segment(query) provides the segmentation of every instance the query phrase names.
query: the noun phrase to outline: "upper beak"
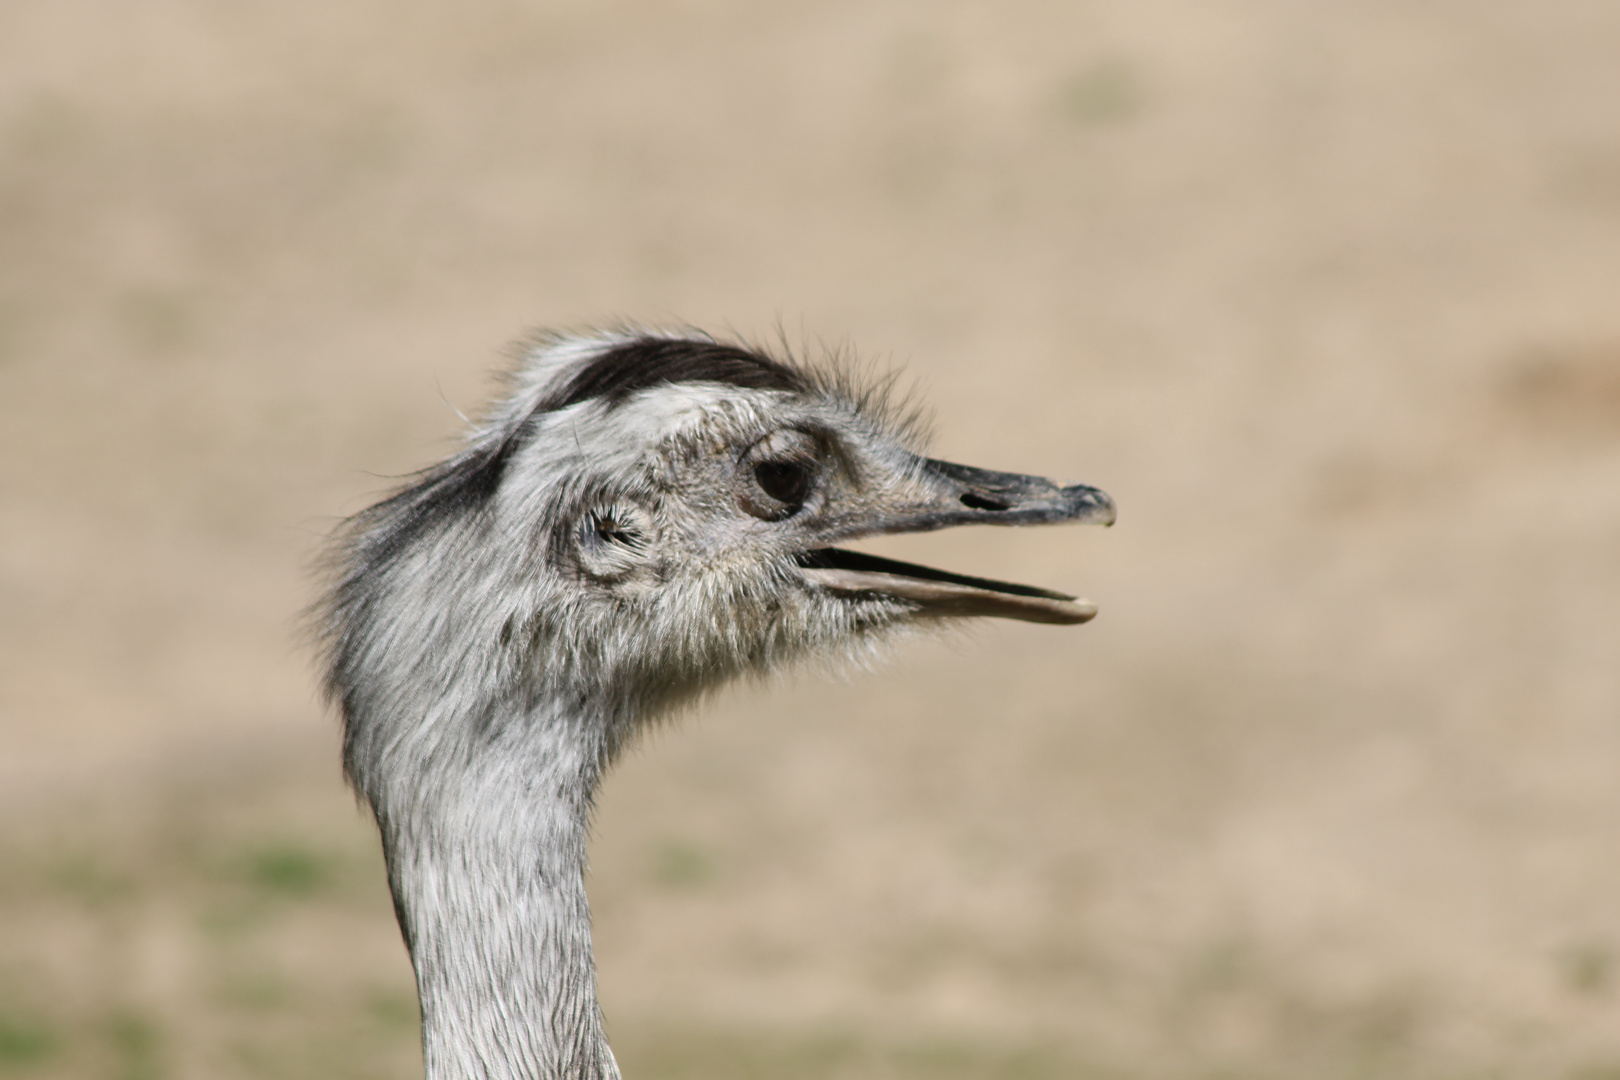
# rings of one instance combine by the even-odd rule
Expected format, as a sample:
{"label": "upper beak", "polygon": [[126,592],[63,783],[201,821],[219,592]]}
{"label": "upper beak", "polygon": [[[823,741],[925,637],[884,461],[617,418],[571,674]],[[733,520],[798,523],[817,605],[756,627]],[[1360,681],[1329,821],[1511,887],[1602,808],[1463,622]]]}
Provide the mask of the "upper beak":
{"label": "upper beak", "polygon": [[[842,521],[829,539],[931,530],[966,524],[1024,525],[1071,522],[1113,525],[1117,515],[1112,499],[1101,490],[1085,485],[1062,486],[1042,477],[991,471],[930,459],[919,459],[915,483],[906,485],[906,493],[856,519]],[[809,551],[798,559],[808,580],[835,591],[889,595],[917,602],[923,614],[996,616],[1051,623],[1081,623],[1095,616],[1094,604],[1040,588],[954,574],[902,562],[829,547]]]}
{"label": "upper beak", "polygon": [[920,512],[914,525],[883,531],[909,531],[975,523],[1019,525],[1070,522],[1112,525],[1117,517],[1113,500],[1100,489],[1082,484],[1063,486],[1041,477],[992,471],[925,458],[922,463],[923,481],[936,491],[931,506]]}

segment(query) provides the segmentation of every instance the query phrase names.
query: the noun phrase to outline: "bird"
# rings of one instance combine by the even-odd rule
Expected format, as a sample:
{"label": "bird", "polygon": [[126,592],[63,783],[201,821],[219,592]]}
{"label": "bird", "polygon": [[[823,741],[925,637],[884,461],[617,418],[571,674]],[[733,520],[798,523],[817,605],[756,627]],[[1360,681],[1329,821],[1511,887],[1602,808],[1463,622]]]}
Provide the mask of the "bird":
{"label": "bird", "polygon": [[1047,589],[951,573],[835,546],[862,537],[980,524],[1114,523],[1114,502],[1098,488],[954,464],[925,457],[921,412],[857,365],[823,361],[690,330],[628,326],[538,334],[525,343],[490,411],[469,426],[460,450],[338,526],[329,542],[322,598],[314,607],[325,691],[341,716],[344,774],[377,822],[395,914],[417,977],[426,1080],[620,1080],[598,1003],[584,875],[592,805],[603,775],[639,732],[731,680],[809,661],[860,661],[897,634],[977,616],[1077,625],[1096,614],[1093,604]]}

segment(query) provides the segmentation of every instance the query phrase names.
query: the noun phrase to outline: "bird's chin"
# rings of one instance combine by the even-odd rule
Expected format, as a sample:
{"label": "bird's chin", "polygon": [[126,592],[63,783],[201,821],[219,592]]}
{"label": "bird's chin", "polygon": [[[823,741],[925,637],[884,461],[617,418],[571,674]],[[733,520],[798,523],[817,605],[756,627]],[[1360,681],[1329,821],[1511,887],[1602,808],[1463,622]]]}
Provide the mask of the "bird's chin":
{"label": "bird's chin", "polygon": [[829,547],[808,550],[795,558],[805,580],[819,588],[854,599],[882,597],[899,599],[918,605],[920,617],[1000,617],[1047,624],[1079,624],[1094,618],[1097,607],[1088,601],[1036,587],[962,575],[849,550]]}

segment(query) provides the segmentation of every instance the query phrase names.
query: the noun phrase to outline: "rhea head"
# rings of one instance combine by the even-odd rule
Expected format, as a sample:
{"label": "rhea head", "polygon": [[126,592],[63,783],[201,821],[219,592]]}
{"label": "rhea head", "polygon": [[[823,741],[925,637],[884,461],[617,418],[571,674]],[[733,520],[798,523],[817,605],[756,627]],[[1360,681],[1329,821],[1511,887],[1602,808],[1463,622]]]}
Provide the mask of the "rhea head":
{"label": "rhea head", "polygon": [[329,690],[343,708],[345,770],[377,814],[398,917],[417,973],[429,1080],[482,1077],[611,1080],[618,1076],[597,1009],[583,873],[590,806],[603,771],[642,723],[742,673],[761,673],[798,659],[854,653],[900,628],[981,615],[1070,624],[1092,618],[1091,605],[1046,589],[964,576],[847,550],[839,545],[864,537],[972,524],[1112,523],[1114,506],[1097,488],[950,464],[923,456],[916,428],[877,388],[703,336],[636,331],[542,338],[526,354],[502,399],[460,452],[346,524],[333,544],[334,583],[321,610]]}

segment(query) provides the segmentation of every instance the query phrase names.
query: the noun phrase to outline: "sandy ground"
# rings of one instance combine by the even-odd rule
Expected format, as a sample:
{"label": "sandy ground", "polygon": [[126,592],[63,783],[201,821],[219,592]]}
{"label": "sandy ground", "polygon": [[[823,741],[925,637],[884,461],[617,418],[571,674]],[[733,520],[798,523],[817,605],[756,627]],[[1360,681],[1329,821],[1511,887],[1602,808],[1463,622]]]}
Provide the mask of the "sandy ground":
{"label": "sandy ground", "polygon": [[[443,451],[521,331],[622,317],[842,343],[908,367],[936,409],[939,457],[1098,483],[1122,506],[1114,531],[970,531],[888,543],[885,552],[1089,594],[1103,615],[1076,630],[998,624],[906,647],[878,673],[744,689],[633,755],[608,782],[592,857],[604,996],[616,1038],[630,1045],[678,1028],[792,1040],[832,1031],[863,1044],[1041,1047],[1132,1076],[1610,1076],[1620,1065],[1620,7],[1605,2],[1181,2],[463,3],[18,2],[0,6],[0,810],[12,874],[0,889],[0,1073],[101,1076],[300,1075],[250,1036],[302,1046],[353,1001],[395,1022],[358,1076],[411,1074],[408,980],[364,823],[343,792],[297,627],[310,559],[331,523]],[[998,1049],[955,1072],[812,1054],[773,1075],[1017,1075]],[[209,972],[250,977],[275,963],[282,990],[219,991]],[[251,949],[208,918],[233,904],[252,914]],[[685,1075],[649,1050],[640,1076]]]}

